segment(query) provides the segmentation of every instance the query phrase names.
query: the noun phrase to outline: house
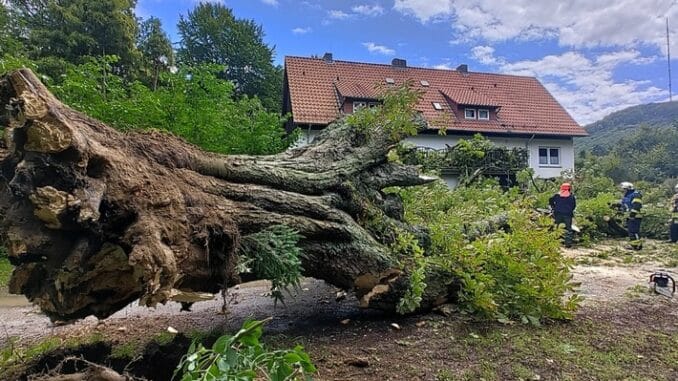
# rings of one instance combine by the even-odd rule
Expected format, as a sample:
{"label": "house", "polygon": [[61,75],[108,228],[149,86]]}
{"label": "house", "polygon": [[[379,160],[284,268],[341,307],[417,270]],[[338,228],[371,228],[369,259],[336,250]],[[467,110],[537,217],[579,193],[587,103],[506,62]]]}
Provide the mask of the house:
{"label": "house", "polygon": [[[455,146],[459,140],[480,133],[492,141],[495,145],[526,150],[528,163],[538,177],[549,178],[559,176],[564,170],[574,170],[574,154],[573,137],[588,135],[535,77],[471,72],[465,64],[454,70],[409,67],[404,59],[394,59],[390,65],[342,61],[336,60],[329,53],[320,58],[285,57],[283,99],[283,113],[290,112],[292,116],[287,125],[288,130],[297,127],[303,130],[302,144],[309,142],[320,130],[336,119],[361,107],[371,107],[379,103],[378,86],[396,86],[408,80],[424,94],[416,107],[428,124],[428,129],[408,139],[414,145],[431,149],[444,149]],[[442,170],[443,177],[450,186],[457,184],[458,172]],[[443,122],[447,132],[444,136],[437,132]]]}

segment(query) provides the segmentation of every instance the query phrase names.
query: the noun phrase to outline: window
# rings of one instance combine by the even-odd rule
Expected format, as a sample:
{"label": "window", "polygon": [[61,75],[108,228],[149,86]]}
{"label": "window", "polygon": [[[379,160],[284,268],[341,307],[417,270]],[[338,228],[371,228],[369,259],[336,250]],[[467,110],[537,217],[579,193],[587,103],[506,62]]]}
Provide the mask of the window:
{"label": "window", "polygon": [[476,109],[466,108],[465,107],[465,111],[464,116],[465,114],[465,119],[476,119]]}
{"label": "window", "polygon": [[361,101],[354,101],[353,104],[353,112],[355,112],[362,108],[364,108],[367,106],[367,102]]}
{"label": "window", "polygon": [[420,82],[423,87],[428,87],[430,86],[429,82],[425,80],[421,80]]}
{"label": "window", "polygon": [[375,107],[379,106],[379,103],[378,102],[369,102],[367,105],[368,108],[377,108]]}
{"label": "window", "polygon": [[388,84],[395,84],[395,80],[392,78],[385,78],[385,82]]}
{"label": "window", "polygon": [[443,108],[441,104],[437,102],[432,102],[433,108],[438,111],[443,110]]}
{"label": "window", "polygon": [[490,118],[490,114],[488,109],[478,109],[477,112],[478,116],[477,114],[479,120],[489,120]]}
{"label": "window", "polygon": [[560,148],[552,147],[539,147],[539,166],[560,166]]}

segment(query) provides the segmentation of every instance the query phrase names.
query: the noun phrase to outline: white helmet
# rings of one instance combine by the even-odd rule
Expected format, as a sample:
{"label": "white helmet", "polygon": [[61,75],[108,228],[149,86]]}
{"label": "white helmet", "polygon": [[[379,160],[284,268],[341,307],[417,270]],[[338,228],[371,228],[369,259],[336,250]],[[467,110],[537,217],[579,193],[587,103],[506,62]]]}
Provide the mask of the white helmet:
{"label": "white helmet", "polygon": [[630,182],[623,182],[620,184],[620,188],[623,190],[632,190],[634,189],[634,185]]}

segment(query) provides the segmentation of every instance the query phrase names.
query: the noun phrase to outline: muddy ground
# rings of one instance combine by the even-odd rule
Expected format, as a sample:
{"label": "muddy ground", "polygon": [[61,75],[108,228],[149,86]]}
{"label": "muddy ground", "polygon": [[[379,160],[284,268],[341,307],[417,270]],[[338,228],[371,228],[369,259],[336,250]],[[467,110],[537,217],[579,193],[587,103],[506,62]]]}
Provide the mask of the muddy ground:
{"label": "muddy ground", "polygon": [[188,336],[207,331],[228,331],[238,328],[245,319],[273,317],[266,330],[266,340],[273,346],[287,347],[299,343],[305,346],[319,369],[316,380],[505,380],[557,380],[678,379],[678,297],[671,299],[646,292],[651,272],[662,269],[678,274],[678,248],[657,242],[648,242],[642,253],[624,251],[623,242],[609,241],[591,248],[566,249],[563,254],[575,259],[574,280],[581,283],[579,293],[587,298],[573,322],[550,323],[542,327],[479,322],[457,312],[445,317],[435,313],[409,317],[386,316],[378,312],[359,310],[355,298],[337,298],[338,289],[321,281],[305,279],[296,297],[288,297],[285,304],[275,306],[269,296],[267,282],[248,283],[229,291],[228,315],[221,314],[223,299],[195,304],[190,312],[181,312],[178,303],[149,309],[131,305],[102,322],[92,317],[69,325],[52,324],[47,318],[17,298],[2,298],[0,313],[0,346],[6,348],[30,347],[48,340],[56,346],[102,339],[124,354],[134,356],[135,351],[141,352],[145,343],[159,337],[166,337],[169,326]]}

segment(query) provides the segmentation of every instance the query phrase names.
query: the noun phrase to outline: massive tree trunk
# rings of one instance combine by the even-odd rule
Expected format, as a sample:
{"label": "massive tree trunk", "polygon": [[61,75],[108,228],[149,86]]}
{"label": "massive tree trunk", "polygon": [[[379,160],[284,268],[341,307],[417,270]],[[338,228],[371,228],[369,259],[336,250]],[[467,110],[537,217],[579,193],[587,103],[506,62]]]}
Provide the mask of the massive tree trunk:
{"label": "massive tree trunk", "polygon": [[[364,306],[392,310],[408,289],[411,260],[393,255],[388,245],[400,232],[412,232],[424,246],[427,240],[425,230],[404,223],[400,200],[381,192],[385,187],[424,184],[434,179],[420,176],[416,168],[387,162],[387,153],[397,143],[377,127],[368,135],[340,121],[325,130],[311,145],[270,156],[225,156],[205,152],[169,134],[155,131],[122,133],[65,106],[56,99],[28,69],[13,72],[0,80],[0,106],[7,112],[0,120],[5,127],[4,147],[0,146],[0,217],[4,216],[1,233],[15,268],[10,284],[11,293],[23,293],[53,319],[76,319],[92,314],[105,318],[136,299],[149,306],[168,301],[190,292],[215,292],[240,282],[235,266],[246,237],[275,225],[286,225],[300,232],[304,275],[322,279],[344,289],[354,290]],[[429,269],[421,308],[430,308],[456,294],[457,285],[453,276],[440,269]]]}

